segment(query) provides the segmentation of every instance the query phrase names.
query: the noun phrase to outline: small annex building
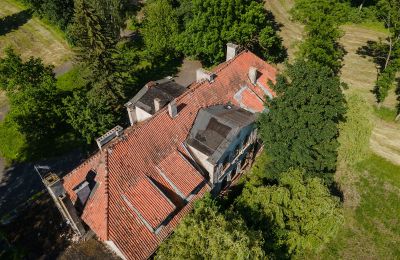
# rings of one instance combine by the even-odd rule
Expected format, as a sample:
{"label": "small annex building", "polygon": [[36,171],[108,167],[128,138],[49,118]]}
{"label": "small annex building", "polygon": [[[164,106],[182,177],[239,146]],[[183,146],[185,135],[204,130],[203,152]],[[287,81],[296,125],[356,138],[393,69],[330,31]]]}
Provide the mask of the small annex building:
{"label": "small annex building", "polygon": [[171,78],[149,83],[126,105],[132,125],[128,128],[116,127],[97,140],[99,151],[60,180],[53,173],[43,180],[61,212],[76,232],[81,235],[91,229],[98,237],[124,259],[146,259],[152,256],[162,241],[168,237],[180,221],[192,208],[194,201],[210,191],[216,194],[227,185],[245,165],[252,161],[258,148],[257,131],[254,125],[258,113],[264,111],[264,100],[275,95],[268,83],[275,82],[277,70],[248,50],[238,53],[238,45],[228,44],[226,61],[211,71],[198,70],[196,82],[185,88],[175,83]]}

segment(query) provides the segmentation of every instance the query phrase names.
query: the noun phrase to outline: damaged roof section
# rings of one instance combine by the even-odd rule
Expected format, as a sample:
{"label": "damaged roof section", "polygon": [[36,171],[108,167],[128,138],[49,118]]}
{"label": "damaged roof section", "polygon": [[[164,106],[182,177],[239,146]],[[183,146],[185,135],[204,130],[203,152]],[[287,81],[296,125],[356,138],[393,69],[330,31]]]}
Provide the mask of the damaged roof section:
{"label": "damaged roof section", "polygon": [[213,106],[200,110],[196,118],[196,120],[190,132],[188,139],[187,138],[186,143],[209,157],[208,160],[215,163],[219,160],[227,147],[237,135],[242,128],[253,123],[256,119],[256,115],[239,107],[230,104],[226,105],[219,105]]}
{"label": "damaged roof section", "polygon": [[150,82],[141,89],[136,96],[131,99],[125,106],[136,106],[142,109],[153,116],[157,112],[154,104],[154,100],[157,99],[159,100],[160,109],[164,107],[170,102],[185,92],[186,88],[180,85],[174,81],[170,78],[166,78],[164,79]]}

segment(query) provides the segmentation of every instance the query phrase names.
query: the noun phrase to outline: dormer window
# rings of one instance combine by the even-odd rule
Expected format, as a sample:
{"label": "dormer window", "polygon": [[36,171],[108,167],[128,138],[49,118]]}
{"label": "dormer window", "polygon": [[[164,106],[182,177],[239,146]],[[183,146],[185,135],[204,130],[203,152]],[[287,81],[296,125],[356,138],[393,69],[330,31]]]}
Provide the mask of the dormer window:
{"label": "dormer window", "polygon": [[76,209],[80,212],[82,212],[88,200],[92,197],[98,186],[98,184],[95,180],[96,174],[97,173],[92,170],[91,169],[86,176],[85,180],[78,184],[77,186],[73,188],[73,190],[76,194],[77,198],[75,205]]}

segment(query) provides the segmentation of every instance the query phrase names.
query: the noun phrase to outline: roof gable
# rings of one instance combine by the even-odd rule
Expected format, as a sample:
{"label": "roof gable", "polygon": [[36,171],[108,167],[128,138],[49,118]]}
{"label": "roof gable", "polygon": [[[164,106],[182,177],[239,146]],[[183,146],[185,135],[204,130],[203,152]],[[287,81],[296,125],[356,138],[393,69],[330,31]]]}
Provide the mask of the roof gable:
{"label": "roof gable", "polygon": [[[242,107],[242,101],[235,99],[235,95],[241,90],[243,86],[248,86],[257,98],[250,99],[248,105],[256,112],[261,112],[263,108],[263,96],[259,96],[256,92],[265,93],[256,86],[250,83],[247,74],[250,66],[255,67],[261,74],[260,78],[264,76],[274,82],[276,70],[249,51],[238,54],[235,58],[216,67],[213,71],[216,75],[213,82],[205,81],[193,84],[181,95],[175,99],[178,107],[178,116],[172,119],[168,114],[167,107],[162,108],[150,119],[126,129],[122,135],[111,142],[100,152],[69,174],[64,180],[64,185],[72,198],[76,200],[72,188],[81,182],[90,170],[95,170],[101,184],[93,196],[88,202],[83,213],[84,220],[99,236],[103,240],[112,240],[128,259],[148,258],[157,248],[161,241],[169,235],[182,217],[189,212],[195,199],[200,197],[209,189],[204,178],[194,166],[190,160],[190,155],[186,154],[187,158],[182,156],[184,144],[199,112],[203,108],[230,103]],[[189,200],[183,204],[178,193],[182,193]],[[146,220],[151,229],[141,220],[138,213]],[[229,121],[236,120],[232,117],[224,123],[229,125]],[[153,231],[158,225],[158,232]]]}

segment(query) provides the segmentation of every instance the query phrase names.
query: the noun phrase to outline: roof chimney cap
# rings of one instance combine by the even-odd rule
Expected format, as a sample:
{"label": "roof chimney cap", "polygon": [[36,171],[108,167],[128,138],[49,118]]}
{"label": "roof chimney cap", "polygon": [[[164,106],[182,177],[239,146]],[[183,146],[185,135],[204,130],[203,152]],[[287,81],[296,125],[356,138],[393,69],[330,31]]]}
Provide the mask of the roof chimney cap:
{"label": "roof chimney cap", "polygon": [[123,131],[123,128],[119,125],[115,127],[102,136],[96,139],[96,142],[100,150],[103,146],[111,141],[116,137],[121,135]]}
{"label": "roof chimney cap", "polygon": [[250,80],[250,81],[252,84],[256,84],[257,82],[257,75],[258,73],[257,68],[251,66],[249,69],[248,76]]}
{"label": "roof chimney cap", "polygon": [[177,107],[176,102],[177,101],[173,100],[168,104],[168,111],[171,118],[175,118],[177,115]]}
{"label": "roof chimney cap", "polygon": [[196,70],[196,82],[200,82],[204,80],[208,80],[209,82],[213,82],[215,80],[216,76],[216,74],[208,71],[202,68]]}
{"label": "roof chimney cap", "polygon": [[231,43],[227,43],[227,50],[226,57],[226,61],[228,61],[234,58],[238,53],[239,45],[238,45]]}
{"label": "roof chimney cap", "polygon": [[159,98],[154,98],[154,111],[157,112],[161,109],[161,99]]}

